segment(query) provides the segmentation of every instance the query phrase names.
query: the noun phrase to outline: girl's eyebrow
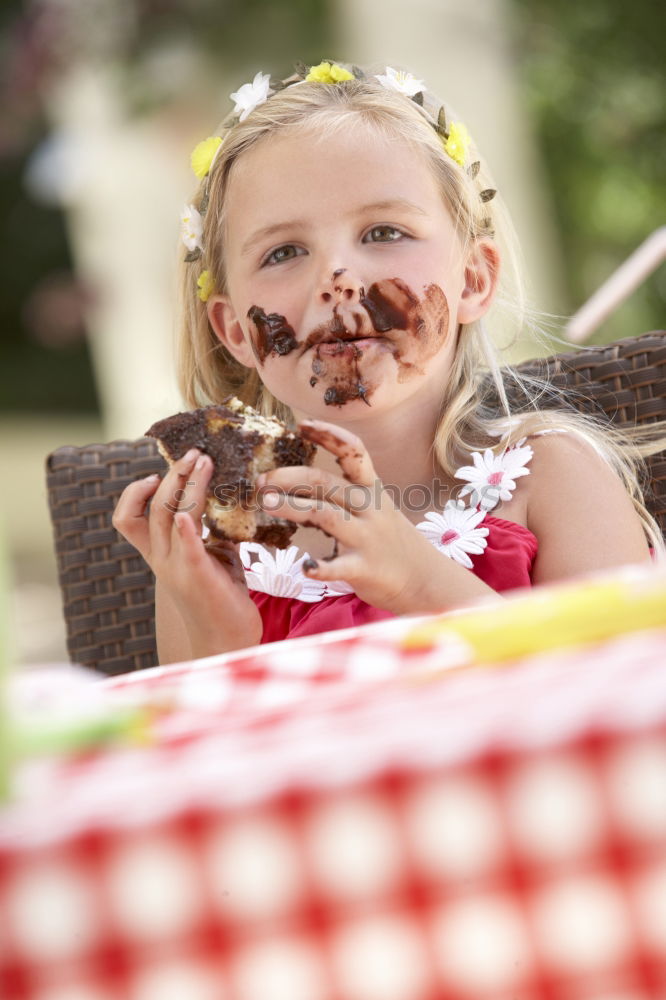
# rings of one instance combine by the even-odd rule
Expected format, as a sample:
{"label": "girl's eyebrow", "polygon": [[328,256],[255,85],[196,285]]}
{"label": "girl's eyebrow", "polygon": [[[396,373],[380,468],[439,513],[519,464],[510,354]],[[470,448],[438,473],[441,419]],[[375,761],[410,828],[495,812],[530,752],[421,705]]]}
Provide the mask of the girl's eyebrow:
{"label": "girl's eyebrow", "polygon": [[256,230],[243,244],[240,251],[241,256],[245,256],[252,252],[256,246],[269,237],[274,235],[284,230],[303,228],[306,226],[306,221],[302,219],[297,219],[293,220],[287,220]]}
{"label": "girl's eyebrow", "polygon": [[[257,230],[251,234],[243,244],[240,251],[241,256],[245,256],[251,253],[257,244],[283,230],[292,230],[306,228],[308,220],[302,219],[294,219],[280,222]],[[349,214],[356,215],[361,215],[374,211],[400,210],[407,211],[426,217],[428,213],[421,207],[407,199],[399,197],[375,202],[360,206]]]}

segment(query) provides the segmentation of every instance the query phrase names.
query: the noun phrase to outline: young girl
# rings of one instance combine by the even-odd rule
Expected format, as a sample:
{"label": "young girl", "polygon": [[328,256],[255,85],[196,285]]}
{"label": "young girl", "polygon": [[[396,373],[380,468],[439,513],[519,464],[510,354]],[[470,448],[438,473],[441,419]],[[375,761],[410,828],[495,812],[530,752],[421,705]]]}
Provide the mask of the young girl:
{"label": "young girl", "polygon": [[[647,561],[662,537],[641,502],[632,468],[608,433],[571,411],[541,412],[531,399],[539,394],[499,368],[485,327],[494,301],[508,301],[521,328],[520,296],[507,290],[515,270],[509,226],[490,177],[465,128],[412,75],[387,68],[376,73],[324,62],[281,82],[260,73],[231,96],[236,106],[216,135],[197,146],[191,162],[202,184],[184,216],[184,306],[181,340],[181,385],[189,407],[220,401],[231,392],[260,410],[296,424],[304,436],[319,446],[313,467],[280,468],[261,477],[258,499],[265,511],[298,525],[290,550],[273,552],[255,543],[206,545],[202,540],[201,515],[213,462],[193,449],[165,474],[129,485],[119,502],[113,523],[146,559],[156,575],[156,622],[160,662],[165,663],[412,613],[438,612],[520,586],[554,581],[610,566]],[[510,408],[505,384],[522,393],[518,416]]]}

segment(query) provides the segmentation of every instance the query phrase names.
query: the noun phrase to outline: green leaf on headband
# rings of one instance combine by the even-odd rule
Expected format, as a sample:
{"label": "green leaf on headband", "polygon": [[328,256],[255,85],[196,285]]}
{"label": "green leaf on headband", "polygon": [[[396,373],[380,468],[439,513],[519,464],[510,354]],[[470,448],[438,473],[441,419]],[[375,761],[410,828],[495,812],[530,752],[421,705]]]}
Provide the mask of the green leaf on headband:
{"label": "green leaf on headband", "polygon": [[365,79],[365,74],[363,70],[359,67],[352,64],[351,71],[356,79]]}
{"label": "green leaf on headband", "polygon": [[424,99],[423,93],[424,92],[420,91],[412,95],[412,100],[420,106],[423,107]]}
{"label": "green leaf on headband", "polygon": [[208,207],[209,201],[209,192],[207,189],[202,198],[198,208],[199,212],[202,216],[206,213]]}
{"label": "green leaf on headband", "polygon": [[271,76],[270,81],[270,89],[276,92],[280,91],[286,88],[287,84],[278,77],[274,76]]}
{"label": "green leaf on headband", "polygon": [[192,262],[197,260],[201,257],[202,253],[201,248],[197,248],[193,250],[188,252],[184,258],[185,262]]}
{"label": "green leaf on headband", "polygon": [[474,161],[470,166],[468,172],[471,179],[475,179],[479,172],[480,168],[480,161]]}
{"label": "green leaf on headband", "polygon": [[301,61],[297,61],[294,65],[295,72],[302,79],[306,77],[309,72],[309,67]]}
{"label": "green leaf on headband", "polygon": [[480,198],[483,203],[488,202],[494,198],[497,192],[495,189],[484,189],[480,194]]}
{"label": "green leaf on headband", "polygon": [[439,132],[447,138],[449,134],[448,129],[445,110],[444,106],[442,106],[439,111],[438,115],[437,124],[437,128]]}

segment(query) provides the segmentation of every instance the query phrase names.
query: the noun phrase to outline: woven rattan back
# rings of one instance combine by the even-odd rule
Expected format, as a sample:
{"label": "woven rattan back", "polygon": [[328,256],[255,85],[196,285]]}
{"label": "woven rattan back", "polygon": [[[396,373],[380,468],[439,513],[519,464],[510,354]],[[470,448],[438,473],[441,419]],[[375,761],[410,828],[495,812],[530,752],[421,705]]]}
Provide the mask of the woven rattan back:
{"label": "woven rattan back", "polygon": [[[543,378],[547,376],[554,387],[565,390],[568,403],[581,412],[604,414],[618,427],[643,426],[666,420],[666,331],[656,331],[603,346],[531,361],[518,366],[521,373]],[[659,524],[666,539],[666,453],[662,452],[646,460],[648,481],[643,483],[646,505]],[[540,406],[558,405],[558,400],[540,400]]]}
{"label": "woven rattan back", "polygon": [[154,619],[154,577],[141,556],[111,525],[112,515],[120,494],[129,482],[164,470],[165,464],[153,439],[143,438],[136,441],[116,441],[79,447],[61,447],[47,458],[48,499],[53,524],[59,579],[62,592],[68,649],[71,660],[110,675],[157,665]]}
{"label": "woven rattan back", "polygon": [[[152,439],[145,438],[134,441],[115,441],[107,444],[60,448],[47,458],[47,484],[71,660],[110,674],[131,671],[157,664],[154,628],[154,577],[141,557],[112,527],[111,518],[120,493],[129,482],[165,468]],[[603,411],[620,426],[643,424],[666,418],[666,333],[660,332],[624,340],[611,345],[521,364],[518,370],[535,376],[550,372],[553,385],[572,391],[567,397],[576,408],[588,412]],[[666,457],[663,453],[649,462],[648,505],[666,534]]]}

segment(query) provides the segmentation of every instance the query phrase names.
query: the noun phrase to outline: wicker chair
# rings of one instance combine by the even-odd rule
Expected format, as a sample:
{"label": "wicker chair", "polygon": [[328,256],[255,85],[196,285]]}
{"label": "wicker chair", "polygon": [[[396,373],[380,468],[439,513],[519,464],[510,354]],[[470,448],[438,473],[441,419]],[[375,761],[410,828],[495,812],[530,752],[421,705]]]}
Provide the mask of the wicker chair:
{"label": "wicker chair", "polygon": [[[136,441],[119,441],[82,447],[61,447],[47,457],[47,478],[49,505],[53,522],[59,578],[63,597],[69,655],[75,661],[109,675],[154,666],[157,662],[154,626],[154,577],[142,558],[111,526],[112,513],[123,488],[133,480],[165,469],[153,439],[143,438]],[[603,347],[524,363],[519,369],[528,374],[542,375],[548,370],[555,386],[569,390],[572,404],[582,411],[604,411],[617,425],[643,424],[666,418],[666,332],[655,332]],[[653,456],[649,466],[648,506],[666,533],[666,455]]]}

